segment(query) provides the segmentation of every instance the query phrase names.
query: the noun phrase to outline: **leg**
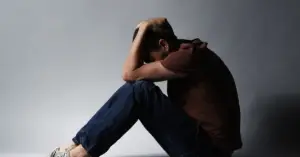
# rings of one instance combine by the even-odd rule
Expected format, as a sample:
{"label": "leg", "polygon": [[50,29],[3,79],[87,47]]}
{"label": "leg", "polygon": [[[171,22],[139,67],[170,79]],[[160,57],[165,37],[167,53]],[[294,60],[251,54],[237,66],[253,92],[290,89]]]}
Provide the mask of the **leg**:
{"label": "leg", "polygon": [[95,114],[87,123],[86,125],[81,128],[73,139],[73,143],[82,145],[89,155],[93,157],[97,157],[103,154],[129,129],[135,124],[138,119],[138,111],[134,96],[135,84],[126,83],[115,92],[111,97]]}
{"label": "leg", "polygon": [[200,128],[197,122],[186,114],[181,107],[173,105],[167,96],[163,94],[159,88],[153,84],[145,81],[142,85],[142,92],[136,98],[138,103],[142,105],[143,108],[139,111],[139,119],[144,126],[148,131],[156,140],[165,151],[172,157],[199,157],[207,157],[211,152],[212,147],[209,136]]}
{"label": "leg", "polygon": [[[171,104],[168,98],[162,93],[160,89],[151,82],[142,81],[138,81],[134,83],[127,83],[120,88],[89,121],[77,134],[73,139],[74,143],[82,145],[89,155],[93,157],[97,157],[103,154],[126,132],[130,129],[135,122],[139,119],[145,127],[154,137],[167,153],[171,156],[192,156],[194,157],[203,154],[203,156],[207,156],[207,154],[211,148],[209,144],[207,136],[201,133],[201,130],[197,129],[197,125],[195,121],[187,116],[182,109]],[[203,135],[201,138],[197,137]]]}

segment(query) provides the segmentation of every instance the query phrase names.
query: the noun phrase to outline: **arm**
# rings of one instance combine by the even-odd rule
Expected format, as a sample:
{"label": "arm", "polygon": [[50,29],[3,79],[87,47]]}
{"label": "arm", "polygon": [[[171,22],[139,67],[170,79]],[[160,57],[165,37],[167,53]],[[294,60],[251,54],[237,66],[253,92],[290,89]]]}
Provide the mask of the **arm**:
{"label": "arm", "polygon": [[174,52],[168,56],[168,57],[161,61],[158,61],[143,65],[138,68],[134,69],[136,70],[128,71],[125,76],[124,74],[122,78],[126,81],[144,80],[155,81],[161,81],[184,77],[190,74],[194,71],[195,71],[196,66],[194,66],[192,59],[191,51],[187,50],[180,50],[176,52]]}
{"label": "arm", "polygon": [[145,64],[138,68],[134,70],[127,73],[123,77],[124,81],[132,81],[141,80],[158,81],[163,81],[172,79],[177,78],[183,77],[186,75],[182,73],[176,73],[165,68],[160,61],[156,61],[148,64]]}
{"label": "arm", "polygon": [[141,50],[141,46],[143,43],[145,31],[147,30],[149,25],[147,23],[143,23],[139,25],[139,30],[135,39],[132,44],[129,55],[128,56],[123,67],[123,73],[122,77],[124,81],[148,80],[153,81],[162,81],[175,78],[181,77],[184,75],[177,73],[175,73],[171,71],[164,67],[160,61],[154,62],[147,64],[143,64],[143,62],[140,58]]}
{"label": "arm", "polygon": [[[147,22],[143,22],[138,25],[139,29],[139,30],[135,39],[132,44],[129,55],[126,60],[123,69],[123,80],[126,81],[146,80],[155,81],[162,81],[185,76],[183,73],[177,72],[173,72],[173,70],[169,70],[168,65],[167,67],[159,61],[147,64],[143,64],[143,62],[140,58],[141,50],[141,46],[143,42],[145,33],[148,28],[151,27],[151,20]],[[152,23],[167,22],[165,18],[160,18],[155,20],[158,20],[153,22]]]}
{"label": "arm", "polygon": [[143,23],[139,24],[139,30],[136,37],[132,43],[132,45],[128,56],[124,64],[123,68],[123,72],[122,76],[125,81],[127,80],[126,78],[130,75],[132,71],[136,70],[138,68],[143,65],[143,61],[142,61],[140,56],[141,46],[144,39],[145,33],[147,28],[147,24],[146,23]]}

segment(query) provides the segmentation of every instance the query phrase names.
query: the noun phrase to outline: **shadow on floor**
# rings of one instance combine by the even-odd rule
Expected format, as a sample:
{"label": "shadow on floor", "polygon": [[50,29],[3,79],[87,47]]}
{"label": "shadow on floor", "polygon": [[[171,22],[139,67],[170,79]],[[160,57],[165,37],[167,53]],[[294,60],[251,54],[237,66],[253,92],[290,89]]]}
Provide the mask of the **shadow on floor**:
{"label": "shadow on floor", "polygon": [[299,157],[300,155],[300,95],[276,95],[269,97],[263,97],[258,99],[255,104],[252,104],[249,114],[250,119],[248,120],[247,125],[248,130],[250,130],[247,136],[251,139],[247,141],[247,151],[241,151],[243,155],[236,156],[245,157],[243,156],[252,157]]}

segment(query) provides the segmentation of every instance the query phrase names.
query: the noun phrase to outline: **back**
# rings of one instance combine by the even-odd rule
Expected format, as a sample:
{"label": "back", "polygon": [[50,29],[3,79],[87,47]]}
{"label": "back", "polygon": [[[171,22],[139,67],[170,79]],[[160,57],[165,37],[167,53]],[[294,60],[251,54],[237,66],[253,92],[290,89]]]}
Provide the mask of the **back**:
{"label": "back", "polygon": [[[200,126],[210,135],[215,145],[228,150],[235,150],[241,148],[242,145],[240,131],[240,109],[237,91],[233,77],[227,67],[217,55],[206,47],[201,48],[202,42],[199,40],[195,40],[191,41],[185,41],[179,50],[170,54],[162,63],[167,68],[175,72],[184,72],[188,74],[185,78],[181,79],[169,80],[167,92],[169,97],[174,104],[182,106],[185,111],[192,117],[198,121]],[[184,66],[178,66],[179,62],[185,62]]]}

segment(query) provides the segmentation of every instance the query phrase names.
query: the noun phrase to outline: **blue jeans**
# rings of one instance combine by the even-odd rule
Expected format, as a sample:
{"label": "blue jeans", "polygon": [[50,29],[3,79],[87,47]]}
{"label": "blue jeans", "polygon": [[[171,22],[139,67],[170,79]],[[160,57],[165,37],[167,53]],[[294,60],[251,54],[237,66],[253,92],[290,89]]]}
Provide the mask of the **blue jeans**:
{"label": "blue jeans", "polygon": [[163,94],[159,87],[151,82],[143,81],[137,81],[132,83],[126,83],[115,92],[110,99],[106,102],[77,134],[73,139],[75,144],[81,144],[89,154],[91,157],[98,157],[103,154],[139,120],[167,153],[172,157],[209,157],[213,149],[211,145],[208,137],[200,127],[198,127],[197,122],[191,118],[179,107],[172,104],[166,95]]}

